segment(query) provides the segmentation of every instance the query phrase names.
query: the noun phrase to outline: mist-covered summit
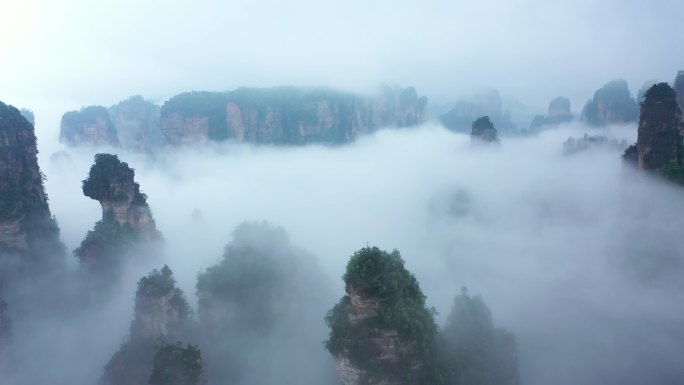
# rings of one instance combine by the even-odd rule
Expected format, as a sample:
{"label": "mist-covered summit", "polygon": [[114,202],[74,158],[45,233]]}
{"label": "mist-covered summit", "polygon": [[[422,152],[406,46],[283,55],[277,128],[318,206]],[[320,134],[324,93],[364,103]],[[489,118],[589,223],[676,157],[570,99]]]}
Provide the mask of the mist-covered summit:
{"label": "mist-covered summit", "polygon": [[595,92],[592,99],[588,100],[582,111],[581,119],[591,126],[599,127],[614,124],[622,124],[634,122],[638,121],[639,112],[639,108],[633,96],[631,94],[627,82],[622,79],[609,81]]}
{"label": "mist-covered summit", "polygon": [[174,341],[187,336],[191,322],[189,318],[190,310],[184,294],[177,286],[171,270],[166,264],[161,270],[154,270],[138,281],[135,299],[134,313],[128,335],[119,349],[111,358],[104,367],[104,373],[100,381],[101,385],[116,385],[147,384],[149,379],[153,376],[153,362],[157,365],[156,371],[162,372],[171,368],[158,367],[162,363],[155,363],[155,353],[165,341]]}

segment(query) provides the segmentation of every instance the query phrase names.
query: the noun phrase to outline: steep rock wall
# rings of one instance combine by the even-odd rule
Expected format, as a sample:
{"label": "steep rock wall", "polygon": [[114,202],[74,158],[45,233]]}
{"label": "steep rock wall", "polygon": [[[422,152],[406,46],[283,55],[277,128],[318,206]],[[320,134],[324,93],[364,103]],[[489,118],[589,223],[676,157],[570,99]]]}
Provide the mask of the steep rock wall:
{"label": "steep rock wall", "polygon": [[268,89],[243,88],[225,93],[197,92],[181,94],[167,101],[161,110],[161,130],[168,143],[174,145],[188,145],[210,141],[234,140],[238,142],[292,145],[311,143],[344,143],[352,141],[360,135],[385,127],[405,127],[417,125],[426,120],[427,99],[418,97],[415,89],[398,90],[386,87],[379,96],[369,97],[322,88],[277,87]]}
{"label": "steep rock wall", "polygon": [[680,126],[681,122],[681,112],[677,104],[677,94],[667,83],[659,83],[650,88],[646,93],[642,104],[639,123],[637,144],[639,168],[643,170],[656,170],[670,163],[681,164],[682,159]]}
{"label": "steep rock wall", "polygon": [[43,176],[38,166],[36,138],[32,124],[25,119],[16,108],[0,102],[0,281],[4,275],[20,271],[24,272],[50,269],[63,262],[64,247],[59,240],[59,228],[51,215],[43,185]]}
{"label": "steep rock wall", "polygon": [[120,145],[116,129],[107,108],[100,106],[90,106],[77,111],[68,112],[63,115],[60,126],[60,142],[73,146],[85,144],[95,146],[110,146],[115,147]]}

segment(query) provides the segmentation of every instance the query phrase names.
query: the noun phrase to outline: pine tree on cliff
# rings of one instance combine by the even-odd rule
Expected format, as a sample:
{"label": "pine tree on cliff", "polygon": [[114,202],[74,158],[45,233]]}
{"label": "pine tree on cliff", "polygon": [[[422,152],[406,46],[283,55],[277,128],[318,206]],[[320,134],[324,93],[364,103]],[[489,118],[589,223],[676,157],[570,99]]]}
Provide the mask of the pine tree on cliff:
{"label": "pine tree on cliff", "polygon": [[461,294],[455,298],[451,313],[443,330],[440,335],[440,352],[446,383],[450,385],[515,385],[519,384],[517,350],[514,336],[505,330],[494,328],[491,313],[489,309],[479,296],[471,297],[464,287]]}
{"label": "pine tree on cliff", "polygon": [[[681,122],[682,113],[677,103],[677,93],[666,83],[658,83],[649,88],[646,92],[642,103],[638,131],[638,137],[636,145],[636,164],[640,170],[655,172],[677,183],[684,184],[684,148],[682,144],[682,131],[684,127]],[[624,152],[623,159],[633,161],[635,150],[631,147]]]}
{"label": "pine tree on cliff", "polygon": [[188,325],[189,307],[182,291],[176,287],[172,271],[165,265],[161,270],[156,270],[139,280],[135,300],[135,311],[128,338],[105,366],[103,376],[100,382],[103,385],[128,385],[145,384],[151,373],[155,346],[165,340],[178,338],[182,337]]}
{"label": "pine tree on cliff", "polygon": [[388,253],[375,247],[366,247],[356,252],[349,261],[343,278],[347,294],[327,313],[326,322],[330,328],[329,338],[325,343],[326,349],[333,355],[342,383],[346,385],[373,384],[438,384],[440,380],[435,363],[437,328],[434,322],[433,311],[425,307],[425,298],[415,277],[405,269],[403,261],[398,251]]}
{"label": "pine tree on cliff", "polygon": [[83,182],[82,186],[84,195],[100,202],[102,209],[102,219],[95,224],[95,228],[88,233],[78,249],[74,251],[82,266],[88,271],[103,274],[109,277],[116,277],[126,258],[138,248],[162,239],[157,229],[147,202],[147,195],[141,194],[139,184],[134,181],[135,173],[125,162],[121,162],[116,155],[106,154],[97,154],[88,176]]}
{"label": "pine tree on cliff", "polygon": [[202,385],[206,383],[203,372],[202,356],[200,351],[197,346],[189,345],[183,347],[179,341],[175,344],[164,343],[156,350],[153,361],[152,370],[148,384],[151,385]]}
{"label": "pine tree on cliff", "polygon": [[499,143],[499,140],[497,131],[493,124],[490,120],[488,116],[484,116],[479,118],[474,121],[472,125],[471,136],[471,141],[473,144],[494,143]]}
{"label": "pine tree on cliff", "polygon": [[44,175],[40,171],[37,160],[37,145],[33,125],[22,116],[18,109],[0,102],[0,282],[6,283],[22,274],[51,271],[63,264],[64,247],[59,238],[59,229],[49,210],[48,201],[43,184]]}

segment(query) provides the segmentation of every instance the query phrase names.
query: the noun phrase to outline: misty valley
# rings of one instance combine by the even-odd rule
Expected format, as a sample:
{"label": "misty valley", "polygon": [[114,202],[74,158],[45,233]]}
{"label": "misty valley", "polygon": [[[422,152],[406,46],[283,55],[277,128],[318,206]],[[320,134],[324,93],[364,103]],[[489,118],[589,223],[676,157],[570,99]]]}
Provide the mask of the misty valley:
{"label": "misty valley", "polygon": [[552,99],[544,113],[532,113],[503,99],[496,90],[487,89],[444,106],[433,105],[414,87],[382,85],[373,92],[359,93],[323,87],[282,87],[183,92],[158,103],[136,94],[111,106],[89,105],[73,111],[59,111],[59,127],[39,111],[14,107],[11,100],[0,101],[0,385],[188,385],[211,384],[242,385],[403,385],[684,384],[684,244],[681,237],[684,226],[684,70],[670,83],[649,81],[633,95],[626,80],[611,80],[596,90],[578,112],[564,95]]}

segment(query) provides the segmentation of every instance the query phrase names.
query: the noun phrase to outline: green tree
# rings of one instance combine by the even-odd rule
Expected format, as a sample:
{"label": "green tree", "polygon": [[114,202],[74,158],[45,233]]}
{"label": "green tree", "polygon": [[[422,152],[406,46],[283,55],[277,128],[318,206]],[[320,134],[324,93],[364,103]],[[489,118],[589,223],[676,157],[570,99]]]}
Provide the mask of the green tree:
{"label": "green tree", "polygon": [[[396,250],[389,253],[376,247],[365,247],[353,254],[343,276],[347,294],[327,313],[326,322],[330,329],[329,338],[325,343],[326,349],[336,357],[344,357],[363,372],[364,380],[371,383],[389,379],[415,384],[434,384],[439,382],[435,366],[435,353],[437,330],[434,320],[434,310],[425,307],[425,298],[414,275],[405,269],[400,253]],[[391,347],[378,341],[395,339],[397,343]]]}
{"label": "green tree", "polygon": [[164,343],[158,347],[154,355],[152,370],[148,384],[151,385],[201,385],[206,383],[204,378],[202,356],[200,351],[197,346],[188,344],[184,348],[179,341],[174,344]]}
{"label": "green tree", "polygon": [[488,116],[484,116],[477,119],[472,123],[471,139],[481,142],[488,143],[499,143],[498,133],[494,125],[490,120]]}

